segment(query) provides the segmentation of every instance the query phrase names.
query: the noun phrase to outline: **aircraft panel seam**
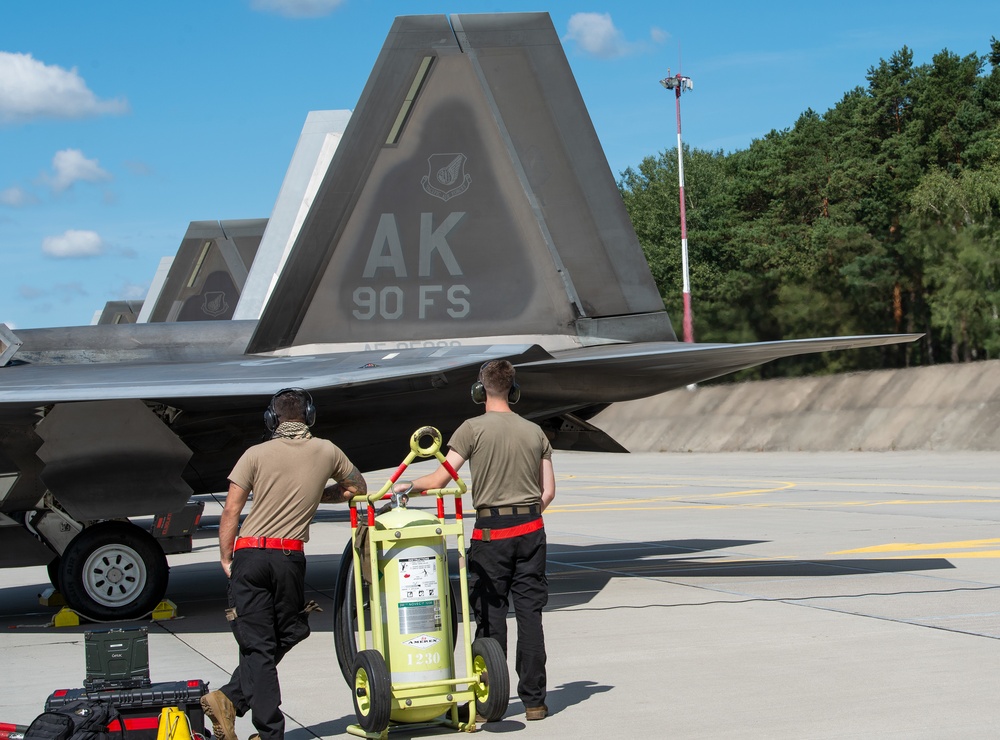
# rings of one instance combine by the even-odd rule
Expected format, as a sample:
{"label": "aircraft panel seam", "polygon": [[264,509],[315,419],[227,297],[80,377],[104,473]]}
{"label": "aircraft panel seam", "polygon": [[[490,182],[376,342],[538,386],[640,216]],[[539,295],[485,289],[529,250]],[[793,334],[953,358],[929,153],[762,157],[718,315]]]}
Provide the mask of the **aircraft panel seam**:
{"label": "aircraft panel seam", "polygon": [[[505,123],[482,68],[475,50],[470,44],[465,44],[469,60],[497,126],[499,134],[510,159],[512,166],[524,192],[551,258],[564,286],[567,295],[579,318],[588,317],[571,277],[561,260],[546,222]],[[460,16],[452,16],[453,28],[457,30],[456,36],[460,47],[464,48],[461,40],[465,33],[461,25]]]}

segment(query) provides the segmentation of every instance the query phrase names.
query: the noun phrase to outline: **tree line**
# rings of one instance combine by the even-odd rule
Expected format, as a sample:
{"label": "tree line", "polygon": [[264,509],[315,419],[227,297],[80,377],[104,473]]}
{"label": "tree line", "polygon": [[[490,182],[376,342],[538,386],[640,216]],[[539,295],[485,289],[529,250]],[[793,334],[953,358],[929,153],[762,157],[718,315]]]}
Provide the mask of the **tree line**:
{"label": "tree line", "polygon": [[[767,377],[970,361],[1000,356],[1000,41],[992,37],[990,54],[959,56],[944,49],[928,64],[914,66],[912,52],[906,46],[867,70],[867,85],[855,87],[824,115],[807,109],[792,127],[753,141],[747,149],[727,153],[684,147],[685,188],[695,339],[704,342],[738,342],[856,334],[925,332],[922,341],[890,347],[792,358],[744,373],[741,377]],[[619,188],[669,313],[679,327],[682,310],[679,205],[676,149],[671,149],[622,172]]]}

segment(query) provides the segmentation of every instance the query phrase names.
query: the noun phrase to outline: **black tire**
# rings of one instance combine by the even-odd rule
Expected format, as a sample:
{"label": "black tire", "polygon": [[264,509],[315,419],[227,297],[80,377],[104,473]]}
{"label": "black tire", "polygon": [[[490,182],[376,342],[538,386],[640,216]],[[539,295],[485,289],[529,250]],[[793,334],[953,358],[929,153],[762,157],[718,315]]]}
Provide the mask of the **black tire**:
{"label": "black tire", "polygon": [[61,558],[57,556],[47,564],[47,572],[50,582],[57,592],[61,593],[62,589],[60,583],[60,576]]}
{"label": "black tire", "polygon": [[506,657],[500,645],[494,638],[484,637],[474,641],[472,645],[474,675],[479,675],[479,681],[473,686],[476,696],[477,713],[490,721],[496,721],[502,719],[508,709],[510,689],[509,673]]}
{"label": "black tire", "polygon": [[357,653],[353,664],[352,677],[354,706],[359,725],[368,733],[381,733],[388,727],[392,707],[391,680],[385,661],[377,650],[365,650]]}
{"label": "black tire", "polygon": [[107,621],[139,618],[151,612],[162,599],[166,591],[169,573],[166,555],[151,534],[131,523],[119,521],[105,521],[86,528],[73,539],[62,555],[59,570],[61,591],[69,606],[86,617],[99,621]]}
{"label": "black tire", "polygon": [[[349,687],[354,683],[353,663],[358,651],[357,633],[358,629],[355,601],[352,549],[352,541],[348,539],[341,557],[334,597],[334,645],[339,667]],[[458,608],[459,596],[457,584],[449,579],[451,611],[450,617],[453,645],[458,637]],[[371,626],[369,602],[370,586],[363,582],[363,600],[366,631]]]}
{"label": "black tire", "polygon": [[[353,571],[352,542],[349,538],[341,556],[334,598],[334,644],[339,666],[348,685],[352,686],[354,682],[353,666],[357,653],[357,620],[356,616]],[[369,585],[363,583],[363,602],[367,621],[369,594]]]}

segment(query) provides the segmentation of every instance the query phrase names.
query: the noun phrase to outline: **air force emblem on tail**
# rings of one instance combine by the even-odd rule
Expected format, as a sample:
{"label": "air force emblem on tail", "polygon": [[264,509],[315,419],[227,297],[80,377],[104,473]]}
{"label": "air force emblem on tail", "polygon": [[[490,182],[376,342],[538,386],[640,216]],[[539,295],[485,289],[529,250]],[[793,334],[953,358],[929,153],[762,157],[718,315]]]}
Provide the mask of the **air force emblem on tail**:
{"label": "air force emblem on tail", "polygon": [[224,291],[211,291],[204,294],[204,301],[202,307],[202,311],[206,314],[213,317],[218,317],[225,313],[229,308]]}
{"label": "air force emblem on tail", "polygon": [[464,193],[469,187],[471,183],[471,176],[465,172],[466,155],[460,153],[432,154],[428,159],[428,174],[421,179],[421,184],[425,192],[446,202],[451,199]]}

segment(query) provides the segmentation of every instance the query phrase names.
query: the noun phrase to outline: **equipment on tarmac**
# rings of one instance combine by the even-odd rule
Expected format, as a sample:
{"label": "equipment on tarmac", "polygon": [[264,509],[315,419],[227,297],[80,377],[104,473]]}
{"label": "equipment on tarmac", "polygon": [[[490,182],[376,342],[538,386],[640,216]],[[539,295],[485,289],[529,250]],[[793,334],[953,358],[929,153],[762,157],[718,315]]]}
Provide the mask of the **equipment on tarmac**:
{"label": "equipment on tarmac", "polygon": [[[380,491],[353,499],[350,504],[352,535],[349,567],[342,561],[337,587],[334,634],[338,658],[352,691],[358,724],[349,726],[347,732],[358,737],[385,738],[391,723],[410,726],[442,726],[464,731],[475,730],[477,713],[488,721],[500,719],[507,710],[510,686],[506,655],[493,637],[472,640],[462,507],[466,486],[440,452],[442,436],[434,427],[421,427],[410,438],[411,451]],[[392,492],[393,485],[414,459],[435,456],[457,484],[453,488],[429,490],[423,494],[437,497],[437,514],[407,508],[409,495]],[[454,537],[458,556],[458,579],[460,603],[456,604],[448,572],[448,537]],[[458,671],[454,661],[458,606],[462,616],[464,671]],[[454,518],[445,519],[445,496],[454,497]],[[374,502],[388,498],[391,503],[376,514]],[[365,561],[371,578],[367,590],[363,573]],[[467,703],[468,718],[463,719],[458,705]],[[359,516],[358,504],[366,504],[365,520]],[[421,441],[430,438],[430,444],[421,447]]]}
{"label": "equipment on tarmac", "polygon": [[108,688],[133,688],[150,686],[148,646],[148,630],[145,626],[131,629],[113,629],[98,631],[87,631],[84,636],[86,675],[83,687],[92,691]]}
{"label": "equipment on tarmac", "polygon": [[23,740],[24,734],[27,730],[29,726],[0,722],[0,740]]}
{"label": "equipment on tarmac", "polygon": [[[151,682],[149,672],[148,631],[146,627],[85,632],[86,677],[83,688],[61,689],[54,692],[45,700],[45,714],[65,714],[67,708],[78,706],[108,706],[113,712],[104,726],[111,737],[129,740],[189,740],[206,734],[200,698],[208,692],[207,684],[201,680]],[[169,708],[172,731],[166,739],[158,737],[162,730],[163,712]],[[183,719],[183,729],[177,722]]]}
{"label": "equipment on tarmac", "polygon": [[161,710],[157,733],[156,740],[193,740],[193,734],[191,725],[186,713],[176,706],[165,707]]}
{"label": "equipment on tarmac", "polygon": [[[32,721],[24,735],[27,740],[110,740],[112,736],[111,726],[115,723],[119,723],[118,713],[110,702],[104,700],[83,698],[67,702],[53,708],[46,706],[46,710]],[[114,734],[123,740],[125,735],[120,728]]]}
{"label": "equipment on tarmac", "polygon": [[[200,680],[155,682],[144,688],[105,688],[100,690],[76,689],[64,689],[53,692],[44,703],[46,712],[53,711],[70,703],[81,700],[108,702],[117,712],[118,718],[109,723],[108,728],[115,737],[123,737],[127,740],[158,740],[162,713],[165,708],[175,708],[185,715],[185,731],[191,735],[206,735],[203,713],[200,702],[201,696],[207,693],[207,684]],[[183,740],[181,736],[175,735],[175,740]]]}

